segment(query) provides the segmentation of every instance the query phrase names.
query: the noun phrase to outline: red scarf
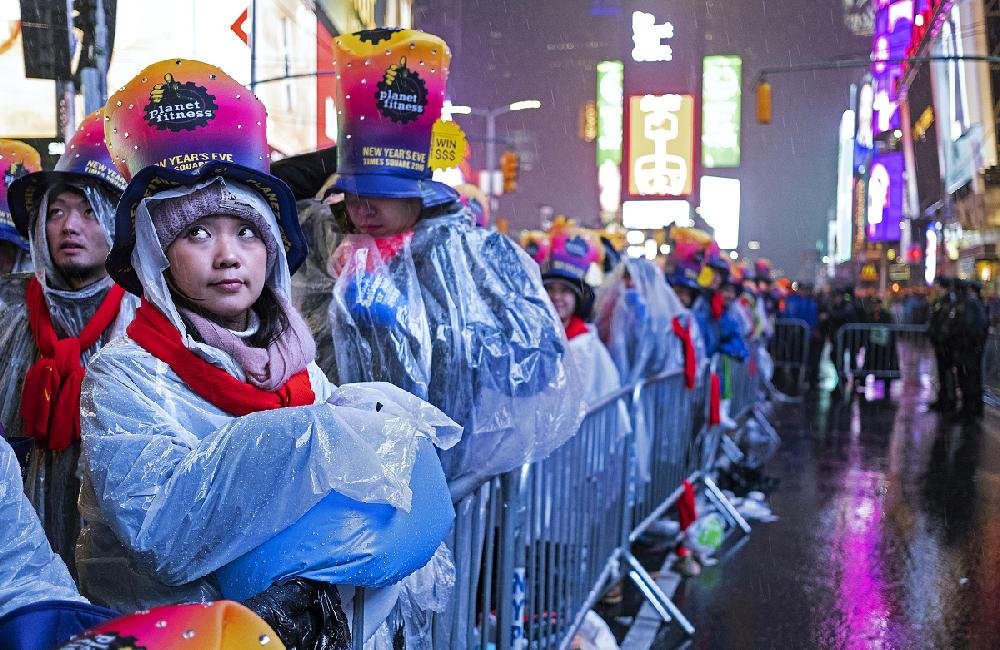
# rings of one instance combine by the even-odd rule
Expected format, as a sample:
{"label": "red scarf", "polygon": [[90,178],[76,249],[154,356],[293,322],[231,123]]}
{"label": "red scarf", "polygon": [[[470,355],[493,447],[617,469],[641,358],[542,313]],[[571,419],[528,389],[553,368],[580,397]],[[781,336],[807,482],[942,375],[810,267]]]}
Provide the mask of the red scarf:
{"label": "red scarf", "polygon": [[589,331],[583,319],[573,314],[565,328],[565,333],[568,340],[571,340],[578,336],[588,333]]}
{"label": "red scarf", "polygon": [[710,305],[712,318],[717,321],[720,320],[724,310],[724,299],[721,292],[714,292],[712,295]]}
{"label": "red scarf", "polygon": [[690,327],[682,324],[679,317],[673,317],[673,332],[682,342],[684,350],[684,368],[685,384],[688,389],[694,389],[696,378],[696,361],[695,351],[690,333]]}
{"label": "red scarf", "polygon": [[[676,502],[680,526],[680,531],[686,531],[697,519],[696,496],[693,485],[686,479],[682,486],[682,492]],[[677,549],[677,555],[680,557],[685,557],[690,554],[690,550],[682,542]]]}
{"label": "red scarf", "polygon": [[710,384],[710,401],[709,424],[714,426],[720,424],[721,420],[721,384],[720,377],[716,374],[712,372]]}
{"label": "red scarf", "polygon": [[80,439],[80,395],[84,369],[81,363],[81,354],[96,344],[99,338],[118,316],[124,291],[119,285],[113,285],[93,316],[76,338],[59,339],[52,322],[41,284],[34,277],[27,283],[26,298],[30,327],[40,356],[26,374],[22,391],[20,410],[25,435],[36,439],[38,444],[54,451],[63,450]]}
{"label": "red scarf", "polygon": [[127,329],[127,335],[148,352],[168,365],[188,386],[191,390],[216,407],[234,416],[241,416],[260,411],[286,407],[310,405],[316,400],[306,368],[295,374],[281,387],[274,391],[266,391],[240,380],[198,356],[184,345],[180,332],[157,308],[143,299],[134,319]]}

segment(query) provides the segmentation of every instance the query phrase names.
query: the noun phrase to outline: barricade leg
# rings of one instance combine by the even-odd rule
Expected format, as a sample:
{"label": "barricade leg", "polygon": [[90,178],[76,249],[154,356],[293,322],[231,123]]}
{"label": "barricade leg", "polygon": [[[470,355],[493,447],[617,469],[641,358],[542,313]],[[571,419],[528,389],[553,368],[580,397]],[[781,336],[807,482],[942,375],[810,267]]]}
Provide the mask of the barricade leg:
{"label": "barricade leg", "polygon": [[625,551],[622,555],[627,575],[657,612],[665,623],[676,622],[687,636],[694,636],[695,628],[690,622],[680,611],[670,598],[666,596],[646,570],[640,564],[630,551]]}

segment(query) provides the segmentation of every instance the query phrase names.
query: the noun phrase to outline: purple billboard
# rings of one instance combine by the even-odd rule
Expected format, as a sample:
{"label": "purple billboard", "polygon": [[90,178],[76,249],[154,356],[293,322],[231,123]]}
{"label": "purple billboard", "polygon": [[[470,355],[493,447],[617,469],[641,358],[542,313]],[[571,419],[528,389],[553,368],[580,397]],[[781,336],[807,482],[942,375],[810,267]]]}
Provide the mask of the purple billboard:
{"label": "purple billboard", "polygon": [[868,173],[868,217],[866,227],[867,240],[876,242],[893,241],[900,238],[904,191],[904,157],[898,146],[900,139],[900,124],[898,87],[905,67],[897,61],[905,58],[912,38],[915,10],[915,0],[875,0],[875,27],[873,39],[872,88],[873,93],[871,119],[872,137],[876,150]]}
{"label": "purple billboard", "polygon": [[903,215],[903,179],[905,164],[903,152],[892,152],[890,153],[876,153],[872,161],[868,183],[868,203],[866,233],[868,241],[882,242],[899,240],[901,236],[901,222]]}

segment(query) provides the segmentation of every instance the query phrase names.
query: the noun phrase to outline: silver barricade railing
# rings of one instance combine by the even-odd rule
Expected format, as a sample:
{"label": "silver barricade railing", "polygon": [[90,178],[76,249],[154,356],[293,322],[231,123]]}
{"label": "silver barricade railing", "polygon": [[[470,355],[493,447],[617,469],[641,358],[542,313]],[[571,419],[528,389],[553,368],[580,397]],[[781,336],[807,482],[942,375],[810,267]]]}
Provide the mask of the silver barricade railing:
{"label": "silver barricade railing", "polygon": [[994,406],[1000,406],[1000,333],[991,331],[988,336],[984,350],[983,367],[983,379],[984,397],[987,402]]}
{"label": "silver barricade railing", "polygon": [[502,538],[501,527],[510,517],[504,513],[505,503],[502,493],[502,477],[495,477],[455,504],[456,518],[454,527],[446,542],[453,555],[456,577],[450,605],[445,613],[433,617],[433,647],[466,650],[485,647],[483,639],[492,639],[497,629],[490,613],[504,610],[499,607],[502,585],[497,579],[496,561],[499,554],[497,544]]}
{"label": "silver barricade railing", "polygon": [[928,366],[930,357],[925,354],[928,345],[926,325],[883,323],[851,323],[842,326],[837,332],[833,363],[841,380],[863,378],[870,376],[882,380],[892,380],[925,372],[933,374],[933,368]]}
{"label": "silver barricade railing", "polygon": [[749,346],[749,353],[746,361],[740,361],[723,356],[719,362],[718,367],[723,385],[723,398],[729,400],[729,416],[739,423],[751,414],[758,400],[760,389],[760,370],[758,366],[758,349],[761,344],[753,341]]}
{"label": "silver barricade railing", "polygon": [[[454,553],[457,575],[453,605],[445,615],[435,617],[433,647],[469,650],[486,647],[491,641],[500,649],[568,648],[587,613],[617,578],[632,580],[664,621],[674,622],[688,635],[695,633],[692,625],[631,553],[631,544],[678,500],[685,480],[702,482],[710,500],[721,506],[725,517],[746,533],[750,528],[724,499],[708,472],[719,452],[722,428],[708,424],[710,369],[707,361],[699,371],[695,388],[687,389],[682,372],[671,372],[649,378],[614,393],[589,410],[577,434],[548,457],[498,477],[455,506],[458,514],[450,545]],[[756,399],[757,381],[752,377],[736,377],[753,369],[753,362],[733,365],[734,390],[744,391],[740,403]]]}
{"label": "silver barricade railing", "polygon": [[548,457],[525,467],[519,475],[519,499],[524,515],[515,546],[515,557],[524,560],[513,568],[513,584],[523,584],[524,592],[513,594],[512,609],[519,619],[512,621],[511,645],[498,647],[554,648],[567,646],[585,614],[601,596],[604,588],[617,569],[617,550],[620,544],[627,493],[623,491],[629,464],[629,392],[625,389],[589,411],[578,434]]}
{"label": "silver barricade railing", "polygon": [[786,369],[796,374],[797,386],[802,386],[805,380],[808,364],[811,330],[809,324],[804,320],[792,318],[777,318],[774,322],[774,335],[768,340],[767,349],[771,356],[775,370]]}
{"label": "silver barricade railing", "polygon": [[635,491],[629,536],[634,540],[674,501],[670,498],[697,467],[693,451],[698,431],[695,427],[697,402],[695,398],[697,388],[687,389],[683,372],[675,372],[654,377],[642,383],[642,388],[633,404],[636,464]]}

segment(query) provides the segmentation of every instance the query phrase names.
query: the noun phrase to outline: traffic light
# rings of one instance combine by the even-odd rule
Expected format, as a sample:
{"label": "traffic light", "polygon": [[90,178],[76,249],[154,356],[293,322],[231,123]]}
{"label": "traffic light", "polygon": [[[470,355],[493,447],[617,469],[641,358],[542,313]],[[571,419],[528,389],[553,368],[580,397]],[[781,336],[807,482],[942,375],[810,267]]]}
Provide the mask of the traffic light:
{"label": "traffic light", "polygon": [[770,124],[772,119],[772,96],[770,83],[761,78],[757,85],[756,99],[757,101],[757,121],[759,124],[766,125]]}
{"label": "traffic light", "polygon": [[519,171],[520,162],[518,154],[512,151],[505,151],[500,158],[500,168],[502,176],[502,189],[503,193],[511,193],[517,191],[517,182]]}

